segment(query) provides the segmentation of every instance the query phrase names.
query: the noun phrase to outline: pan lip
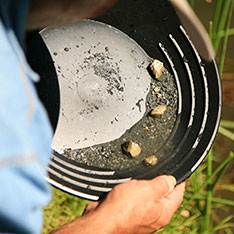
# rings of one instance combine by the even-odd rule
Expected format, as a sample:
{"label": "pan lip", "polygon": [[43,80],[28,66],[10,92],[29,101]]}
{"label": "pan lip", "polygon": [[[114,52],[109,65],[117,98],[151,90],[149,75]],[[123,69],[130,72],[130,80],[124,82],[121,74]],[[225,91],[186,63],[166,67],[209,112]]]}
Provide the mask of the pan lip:
{"label": "pan lip", "polygon": [[97,201],[99,198],[100,197],[96,195],[92,195],[88,193],[85,193],[75,190],[63,185],[52,179],[48,176],[45,177],[45,178],[48,183],[61,190],[73,195],[86,199],[93,201]]}
{"label": "pan lip", "polygon": [[211,147],[215,139],[216,135],[218,131],[219,125],[221,120],[222,102],[222,94],[221,81],[220,76],[218,70],[217,64],[215,60],[215,58],[212,59],[214,65],[217,77],[218,88],[219,90],[219,97],[218,110],[216,122],[215,129],[214,127],[213,133],[210,139],[210,141],[205,150],[203,154],[193,167],[191,169],[191,173],[193,173],[201,163],[204,159],[207,153]]}
{"label": "pan lip", "polygon": [[70,159],[66,157],[62,154],[59,153],[54,150],[53,149],[52,156],[53,154],[52,159],[63,164],[66,166],[76,170],[80,172],[81,173],[93,175],[108,176],[112,176],[115,174],[115,170],[95,167],[91,166],[88,167],[88,169],[83,167],[79,166],[80,162],[79,164],[77,161]]}
{"label": "pan lip", "polygon": [[[215,127],[213,129],[213,133],[207,146],[203,153],[190,170],[190,172],[187,176],[183,176],[187,178],[195,171],[205,158],[213,143],[217,134],[219,125],[221,120],[222,104],[222,89],[221,80],[217,65],[215,58],[213,57],[211,62],[214,66],[214,67],[216,74],[217,82],[218,86],[219,102],[217,103],[218,105],[218,110],[217,114],[216,123]],[[193,51],[195,54],[199,63],[202,63],[202,60],[198,52],[186,31],[182,25],[180,25],[179,28],[184,35],[187,39],[193,50]],[[206,102],[207,106],[209,103],[209,99],[207,104]]]}
{"label": "pan lip", "polygon": [[[54,159],[50,161],[50,167],[57,169],[61,172],[76,178],[83,181],[90,182],[97,184],[116,184],[125,182],[129,181],[132,177],[122,177],[124,178],[115,177],[115,171],[101,171],[103,170],[96,171],[88,169],[83,169],[83,171],[80,171],[81,167],[75,167],[71,164],[69,164],[61,160],[59,161],[61,162],[55,162]],[[72,160],[71,162],[76,162]]]}

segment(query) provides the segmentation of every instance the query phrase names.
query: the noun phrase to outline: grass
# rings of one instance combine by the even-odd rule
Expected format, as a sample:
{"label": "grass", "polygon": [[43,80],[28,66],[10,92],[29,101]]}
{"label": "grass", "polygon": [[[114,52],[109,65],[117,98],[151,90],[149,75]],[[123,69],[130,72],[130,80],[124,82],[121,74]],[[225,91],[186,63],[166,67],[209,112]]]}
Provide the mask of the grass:
{"label": "grass", "polygon": [[[226,56],[227,46],[229,37],[234,35],[234,28],[230,28],[233,10],[234,5],[234,1],[232,0],[224,0],[226,1],[221,0],[217,0],[216,3],[216,7],[215,9],[213,21],[211,21],[210,26],[209,35],[213,45],[216,55],[219,49],[221,50],[221,54],[219,63],[219,67],[220,75],[222,75],[225,60]],[[223,43],[221,46],[221,41],[223,38]]]}
{"label": "grass", "polygon": [[[201,233],[206,234],[216,233],[221,230],[227,234],[233,233],[231,229],[234,225],[231,221],[234,216],[227,216],[220,221],[216,215],[216,210],[226,206],[230,206],[234,207],[234,200],[223,199],[217,196],[217,191],[222,190],[234,192],[234,185],[222,181],[222,178],[234,157],[234,155],[231,151],[215,169],[213,165],[216,159],[215,153],[212,148],[204,162],[187,181],[186,191],[183,203],[168,225],[156,233],[167,234],[184,234],[188,233],[195,234]],[[81,215],[85,207],[89,203],[87,200],[81,199],[65,193],[53,188],[53,199],[49,206],[44,209],[45,222],[43,230],[43,234],[47,234],[54,229],[68,222]],[[209,34],[216,53],[220,51],[219,65],[220,75],[222,76],[226,55],[229,38],[234,35],[234,28],[230,28],[234,4],[234,0],[217,0],[213,19],[210,23]],[[234,134],[232,131],[234,128],[234,121],[222,120],[219,129],[219,133],[234,141]],[[193,9],[197,0],[189,0]]]}
{"label": "grass", "polygon": [[44,221],[43,234],[46,234],[55,229],[63,225],[64,224],[69,222],[82,215],[84,209],[89,202],[89,201],[85,200],[63,192],[55,188],[52,188],[53,194],[53,198],[51,202],[44,210]]}
{"label": "grass", "polygon": [[[166,227],[156,233],[182,233],[198,233],[207,234],[214,233],[221,229],[226,229],[234,226],[234,224],[230,223],[229,222],[232,216],[227,217],[222,220],[220,220],[218,225],[214,225],[213,219],[213,215],[215,215],[215,208],[218,206],[222,206],[227,205],[234,206],[234,201],[215,197],[216,188],[218,185],[222,185],[221,179],[223,175],[231,161],[234,157],[234,153],[230,153],[222,163],[214,170],[212,170],[212,160],[214,156],[213,150],[211,150],[208,155],[205,163],[203,163],[187,182],[187,186],[185,195],[184,200],[180,208],[174,216],[171,221]],[[230,191],[228,186],[226,189]]]}

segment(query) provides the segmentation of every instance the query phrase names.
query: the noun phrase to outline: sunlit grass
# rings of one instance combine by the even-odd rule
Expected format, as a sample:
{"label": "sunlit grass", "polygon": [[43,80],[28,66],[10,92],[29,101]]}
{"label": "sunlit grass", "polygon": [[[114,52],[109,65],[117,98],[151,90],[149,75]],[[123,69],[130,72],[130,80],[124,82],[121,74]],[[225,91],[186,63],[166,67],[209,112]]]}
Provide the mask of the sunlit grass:
{"label": "sunlit grass", "polygon": [[66,223],[70,222],[76,218],[81,216],[83,212],[84,209],[89,202],[89,201],[74,196],[63,192],[55,188],[53,188],[53,197],[52,201],[44,210],[44,223],[43,234],[46,234],[55,229],[61,226]]}
{"label": "sunlit grass", "polygon": [[[162,234],[171,233],[176,233],[180,234],[185,233],[199,233],[206,234],[214,233],[218,230],[222,229],[226,229],[234,226],[233,224],[228,222],[231,220],[232,216],[229,216],[224,219],[220,221],[218,225],[214,225],[213,218],[214,212],[216,205],[221,206],[225,205],[234,206],[234,201],[225,199],[218,198],[215,194],[217,186],[222,186],[221,179],[225,172],[228,166],[234,157],[234,153],[230,153],[222,163],[214,170],[212,170],[213,149],[211,150],[208,155],[206,160],[191,177],[187,182],[187,186],[186,191],[183,202],[180,208],[177,213],[173,217],[171,222],[164,228],[156,233],[164,233]],[[221,188],[230,191],[234,188],[225,185]],[[187,214],[186,216],[183,214]]]}

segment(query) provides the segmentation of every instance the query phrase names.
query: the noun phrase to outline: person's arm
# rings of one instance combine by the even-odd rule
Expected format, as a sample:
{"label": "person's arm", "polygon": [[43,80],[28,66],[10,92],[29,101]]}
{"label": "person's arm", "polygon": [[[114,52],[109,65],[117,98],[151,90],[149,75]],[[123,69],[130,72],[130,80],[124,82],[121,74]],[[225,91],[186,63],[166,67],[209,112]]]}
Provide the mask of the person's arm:
{"label": "person's arm", "polygon": [[1,40],[0,47],[0,149],[0,233],[11,233],[40,234],[43,223],[43,215],[42,208],[49,203],[51,196],[50,188],[44,177],[47,175],[47,168],[51,153],[50,145],[52,137],[52,133],[47,114],[45,110],[37,97],[36,91],[32,81],[37,76],[29,67],[19,43],[23,41],[24,21],[26,18],[27,4],[27,0],[7,1],[0,1],[0,36]]}
{"label": "person's arm", "polygon": [[65,233],[74,234],[76,233],[83,234],[95,233],[100,234],[146,234],[155,232],[168,223],[182,201],[185,188],[185,184],[184,183],[174,187],[176,182],[173,176],[161,176],[149,181],[143,180],[132,180],[126,183],[118,185],[109,193],[104,201],[100,202],[94,202],[89,204],[86,209],[83,216],[70,223],[65,225],[57,230],[54,231],[50,234],[67,234]]}

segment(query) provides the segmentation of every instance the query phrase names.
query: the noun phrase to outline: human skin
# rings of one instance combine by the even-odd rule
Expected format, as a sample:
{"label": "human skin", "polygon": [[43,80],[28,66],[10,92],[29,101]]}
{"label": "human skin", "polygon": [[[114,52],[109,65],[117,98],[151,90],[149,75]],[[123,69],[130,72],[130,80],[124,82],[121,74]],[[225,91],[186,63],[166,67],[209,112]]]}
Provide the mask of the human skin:
{"label": "human skin", "polygon": [[107,195],[106,199],[100,202],[95,202],[91,203],[87,206],[83,216],[64,226],[59,229],[52,232],[51,234],[76,234],[74,233],[85,234],[89,233],[96,234],[148,234],[153,233],[158,230],[169,222],[174,213],[182,202],[185,188],[185,182],[175,187],[176,180],[171,176],[161,176],[149,181],[143,180],[133,180],[117,186]]}

